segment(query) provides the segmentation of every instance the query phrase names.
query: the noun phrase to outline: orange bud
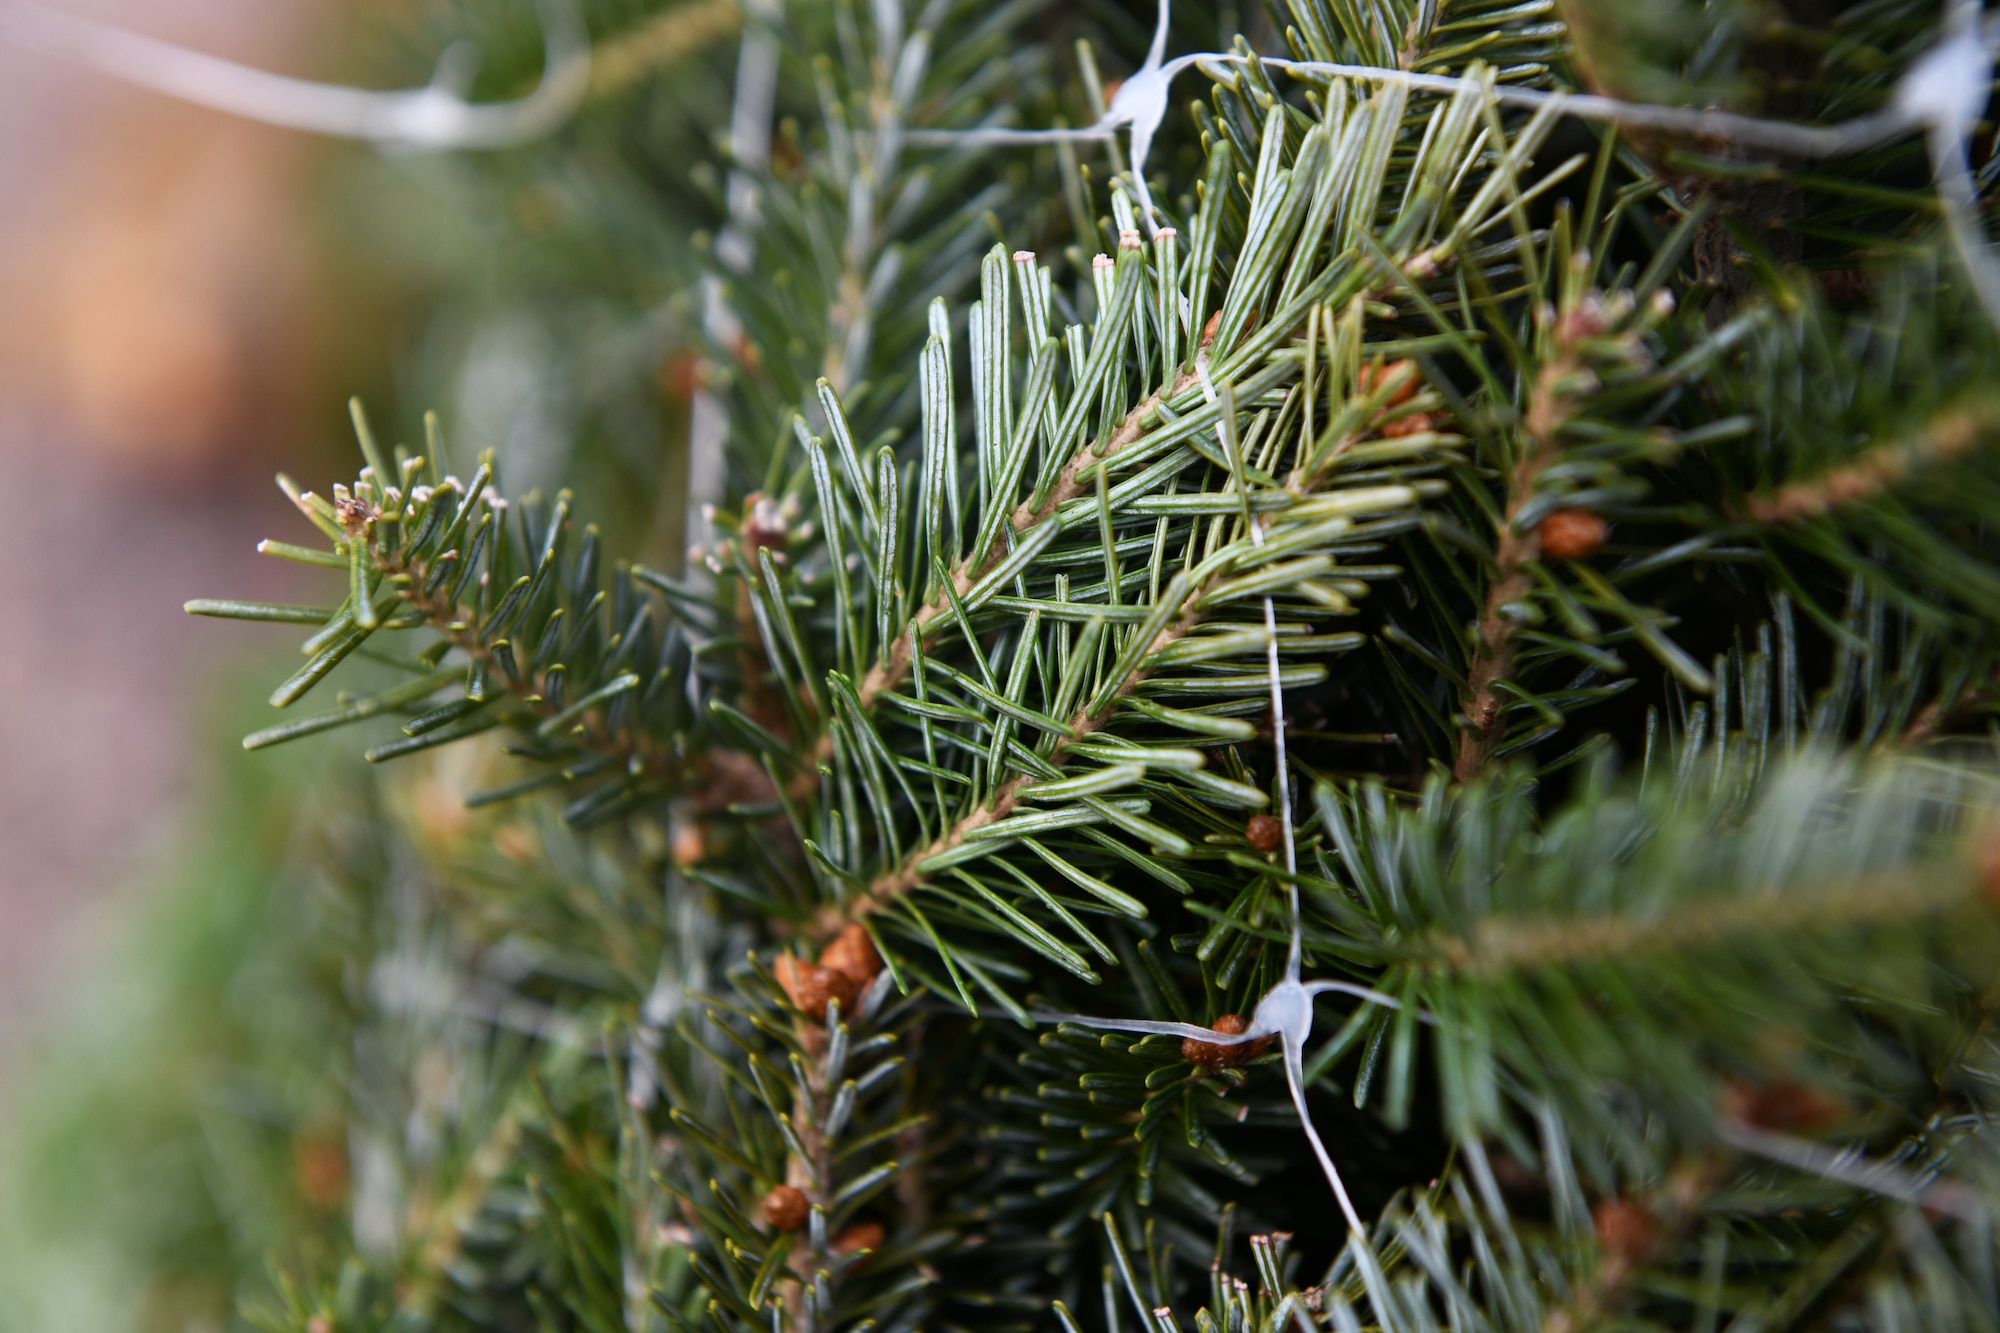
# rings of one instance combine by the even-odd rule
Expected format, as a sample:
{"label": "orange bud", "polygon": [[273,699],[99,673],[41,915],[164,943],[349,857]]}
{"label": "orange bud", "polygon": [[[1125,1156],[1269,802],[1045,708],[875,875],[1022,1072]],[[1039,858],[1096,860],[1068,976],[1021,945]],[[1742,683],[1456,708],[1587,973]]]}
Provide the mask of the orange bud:
{"label": "orange bud", "polygon": [[1379,429],[1379,434],[1384,438],[1399,438],[1424,433],[1434,429],[1434,420],[1428,413],[1418,412],[1405,415],[1383,423]]}
{"label": "orange bud", "polygon": [[1990,905],[2000,910],[2000,836],[1995,836],[1983,849],[1980,855],[1980,866],[1982,873],[1982,887]]}
{"label": "orange bud", "polygon": [[293,1174],[299,1194],[310,1207],[318,1211],[329,1211],[341,1203],[348,1191],[348,1162],[344,1145],[331,1137],[315,1134],[301,1134],[292,1142]]}
{"label": "orange bud", "polygon": [[705,836],[699,823],[686,823],[675,828],[670,845],[670,854],[676,865],[686,867],[698,864],[706,858],[707,852]]}
{"label": "orange bud", "polygon": [[844,1228],[831,1240],[830,1245],[835,1254],[846,1255],[862,1250],[879,1251],[886,1240],[886,1231],[881,1223],[871,1220],[856,1221]]}
{"label": "orange bud", "polygon": [[682,349],[669,355],[659,369],[660,384],[669,397],[680,403],[690,403],[701,384],[702,370],[700,358],[690,350]]}
{"label": "orange bud", "polygon": [[778,1184],[762,1200],[762,1209],[766,1220],[774,1229],[784,1232],[797,1231],[806,1225],[810,1214],[810,1204],[803,1192],[788,1184]]}
{"label": "orange bud", "polygon": [[774,975],[791,1002],[804,1015],[815,1022],[822,1021],[829,1001],[837,1001],[843,1013],[851,1012],[855,993],[854,982],[844,974],[824,966],[803,962],[789,954],[781,954],[772,965]]}
{"label": "orange bud", "polygon": [[1246,821],[1245,837],[1258,852],[1268,853],[1278,851],[1283,846],[1283,826],[1280,819],[1265,814],[1254,814]]}
{"label": "orange bud", "polygon": [[1412,398],[1424,384],[1414,360],[1404,358],[1386,364],[1378,361],[1365,363],[1359,367],[1356,376],[1356,393],[1363,396],[1372,394],[1394,377],[1403,376],[1402,381],[1391,393],[1384,408],[1398,406]]}
{"label": "orange bud", "polygon": [[850,923],[822,950],[819,964],[844,976],[853,983],[857,993],[869,985],[882,970],[882,962],[866,929],[858,923]]}
{"label": "orange bud", "polygon": [[[1272,1039],[1267,1035],[1248,1042],[1231,1044],[1209,1042],[1193,1037],[1184,1038],[1181,1047],[1182,1058],[1194,1064],[1209,1068],[1233,1067],[1262,1054],[1270,1047]],[[1249,1024],[1241,1015],[1223,1014],[1213,1022],[1212,1031],[1234,1036],[1247,1031]]]}
{"label": "orange bud", "polygon": [[1544,518],[1537,527],[1538,539],[1543,553],[1561,559],[1581,559],[1593,553],[1602,546],[1609,534],[1609,525],[1599,516],[1585,509],[1568,508],[1555,510]]}

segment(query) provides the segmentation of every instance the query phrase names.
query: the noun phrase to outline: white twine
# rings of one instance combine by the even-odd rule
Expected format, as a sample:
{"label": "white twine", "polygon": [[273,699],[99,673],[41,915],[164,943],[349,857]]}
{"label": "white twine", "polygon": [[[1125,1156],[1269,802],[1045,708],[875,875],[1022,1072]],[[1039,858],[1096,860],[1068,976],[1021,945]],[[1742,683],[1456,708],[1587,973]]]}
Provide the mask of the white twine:
{"label": "white twine", "polygon": [[[749,13],[741,41],[731,115],[729,148],[733,163],[726,184],[727,220],[714,240],[715,259],[731,274],[747,273],[754,261],[761,210],[756,180],[767,170],[777,87],[779,54],[776,24],[782,16],[777,0],[745,0]],[[726,497],[727,475],[725,452],[732,424],[723,397],[704,381],[698,384],[691,404],[683,529],[687,552],[683,578],[698,591],[710,590],[714,581],[704,561],[693,556],[694,548],[711,548],[715,540],[713,516]],[[712,346],[730,347],[743,335],[743,324],[726,299],[723,275],[711,271],[702,277],[703,331]],[[689,688],[693,691],[696,672],[689,672]]]}
{"label": "white twine", "polygon": [[[1342,1177],[1313,1122],[1305,1098],[1303,1052],[1313,1030],[1313,998],[1322,993],[1339,993],[1400,1010],[1399,1000],[1363,985],[1333,980],[1301,981],[1302,938],[1285,722],[1274,603],[1268,595],[1263,598],[1267,663],[1289,908],[1290,937],[1284,978],[1262,996],[1244,1033],[1230,1034],[1191,1024],[1150,1020],[1105,1019],[1071,1014],[1037,1013],[1035,1018],[1103,1029],[1182,1037],[1218,1045],[1236,1045],[1274,1035],[1279,1040],[1288,1089],[1294,1110],[1357,1243],[1367,1244],[1367,1230],[1344,1186]],[[1206,401],[1213,405],[1218,399],[1204,359],[1197,357],[1196,371]],[[1231,423],[1217,422],[1217,438],[1227,457],[1235,452]],[[1262,524],[1252,515],[1248,524],[1253,545],[1264,546]]]}
{"label": "white twine", "polygon": [[103,74],[187,102],[270,125],[362,141],[392,150],[425,151],[502,148],[542,137],[566,122],[582,102],[591,76],[591,46],[576,0],[536,0],[545,49],[543,74],[535,90],[516,100],[476,104],[465,99],[478,53],[467,43],[454,43],[440,56],[431,83],[423,88],[389,91],[368,90],[278,75],[24,0],[0,0],[0,36],[26,47],[75,61]]}
{"label": "white twine", "polygon": [[[1737,145],[1812,159],[1847,155],[1914,131],[1923,130],[1947,233],[1989,318],[2000,326],[2000,269],[1980,226],[1967,141],[1983,110],[1992,80],[1993,49],[2000,44],[2000,15],[1983,15],[1980,0],[1946,0],[1945,36],[1906,70],[1888,107],[1832,126],[1810,126],[1719,111],[1630,102],[1601,95],[1491,85],[1458,76],[1416,73],[1396,68],[1205,52],[1165,60],[1171,0],[1160,0],[1155,32],[1143,65],[1121,85],[1101,119],[1081,129],[906,130],[904,140],[920,147],[1106,141],[1123,128],[1130,136],[1132,180],[1149,234],[1159,228],[1144,169],[1153,138],[1164,120],[1172,81],[1192,65],[1258,63],[1282,70],[1434,92],[1480,91],[1499,105],[1535,108],[1552,105],[1567,115],[1618,125],[1724,138]],[[0,0],[0,37],[83,64],[103,74],[174,98],[256,121],[408,151],[499,148],[540,138],[568,121],[588,90],[592,50],[575,0],[536,0],[546,52],[542,80],[531,94],[511,101],[475,105],[464,98],[477,53],[457,42],[441,55],[430,84],[417,90],[373,91],[277,75],[24,0]]]}
{"label": "white twine", "polygon": [[1608,96],[1495,85],[1459,76],[1418,73],[1394,68],[1206,52],[1163,60],[1170,0],[1160,0],[1158,26],[1144,64],[1121,85],[1101,119],[1081,129],[1025,130],[993,126],[964,131],[912,130],[904,136],[911,144],[939,146],[1106,140],[1123,127],[1131,137],[1130,172],[1149,234],[1159,230],[1144,170],[1151,143],[1166,114],[1170,86],[1179,73],[1196,64],[1258,64],[1287,71],[1439,93],[1479,92],[1503,106],[1556,109],[1579,119],[1726,139],[1736,145],[1810,159],[1845,156],[1908,133],[1923,130],[1950,239],[1989,318],[2000,326],[2000,261],[1991,253],[1979,224],[1967,139],[1983,113],[1992,81],[1994,48],[2000,45],[2000,15],[1982,15],[1980,0],[1947,0],[1943,38],[1904,71],[1888,107],[1829,126],[1808,126],[1721,111],[1631,102]]}
{"label": "white twine", "polygon": [[[1966,141],[1983,111],[1992,77],[1992,48],[2000,34],[1995,18],[1981,23],[1978,0],[1954,0],[1946,12],[1946,36],[1903,74],[1889,107],[1830,127],[1799,126],[1725,112],[1631,103],[1608,97],[1497,86],[1463,78],[1365,66],[1258,58],[1271,67],[1430,91],[1483,93],[1503,105],[1556,108],[1571,115],[1623,125],[1727,137],[1738,144],[1809,158],[1845,155],[1914,129],[1924,128],[1950,234],[1990,318],[2000,325],[2000,272],[1979,230]],[[1186,1023],[1039,1013],[1036,1018],[1102,1029],[1189,1038],[1218,1045],[1235,1045],[1274,1035],[1279,1040],[1292,1104],[1356,1241],[1365,1245],[1367,1233],[1307,1109],[1303,1085],[1303,1049],[1311,1034],[1314,996],[1331,991],[1399,1009],[1399,1000],[1351,982],[1301,981],[1301,932],[1274,609],[1266,596],[1264,615],[1291,917],[1286,976],[1262,997],[1245,1032],[1233,1035]],[[1102,140],[1127,127],[1131,139],[1130,170],[1150,230],[1158,231],[1144,173],[1146,154],[1165,113],[1170,82],[1183,70],[1198,62],[1247,63],[1251,57],[1200,52],[1163,62],[1170,0],[1161,0],[1155,38],[1144,64],[1120,89],[1096,125],[1076,130],[1017,130],[994,127],[964,132],[910,131],[908,142],[933,145]],[[1205,364],[1198,357],[1196,369],[1206,401],[1217,401]],[[1261,526],[1251,521],[1252,541],[1263,545]],[[1217,430],[1225,451],[1231,446],[1222,424]]]}

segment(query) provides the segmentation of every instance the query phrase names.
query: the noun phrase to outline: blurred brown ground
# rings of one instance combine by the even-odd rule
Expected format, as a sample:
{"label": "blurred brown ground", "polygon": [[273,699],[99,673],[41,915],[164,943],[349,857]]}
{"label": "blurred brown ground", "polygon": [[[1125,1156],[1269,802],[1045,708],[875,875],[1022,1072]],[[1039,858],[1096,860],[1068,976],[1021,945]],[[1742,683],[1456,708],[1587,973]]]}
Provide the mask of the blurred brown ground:
{"label": "blurred brown ground", "polygon": [[[291,534],[290,513],[268,478],[307,420],[338,409],[338,388],[317,382],[319,307],[302,187],[315,143],[131,90],[78,67],[0,43],[0,484],[0,569],[6,572],[4,635],[0,643],[0,1053],[34,1013],[62,1005],[61,958],[91,915],[113,915],[171,855],[208,770],[235,750],[200,714],[225,686],[242,683],[243,656],[270,656],[275,641],[255,628],[185,617],[184,598],[219,594],[308,601],[285,569],[252,554],[258,536]],[[236,59],[292,70],[316,6],[301,0],[58,0],[64,7]]]}

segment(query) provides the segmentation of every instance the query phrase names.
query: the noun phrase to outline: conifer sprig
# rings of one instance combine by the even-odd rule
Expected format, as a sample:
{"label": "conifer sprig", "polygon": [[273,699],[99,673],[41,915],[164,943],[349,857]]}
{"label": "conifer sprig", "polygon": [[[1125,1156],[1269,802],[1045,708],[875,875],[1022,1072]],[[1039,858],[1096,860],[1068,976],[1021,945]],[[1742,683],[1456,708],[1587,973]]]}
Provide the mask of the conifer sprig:
{"label": "conifer sprig", "polygon": [[[553,786],[582,785],[564,813],[578,824],[594,823],[677,789],[686,767],[672,740],[689,715],[682,680],[694,655],[682,624],[646,595],[633,570],[622,567],[603,580],[598,532],[589,526],[571,550],[569,493],[546,505],[533,495],[513,504],[496,494],[490,457],[467,482],[438,474],[434,422],[431,457],[412,457],[398,447],[392,472],[357,406],[354,420],[369,462],[352,489],[338,485],[332,501],[283,483],[297,506],[330,543],[323,549],[264,544],[267,551],[308,564],[346,566],[349,594],[301,648],[308,661],[271,696],[279,708],[299,700],[350,654],[373,655],[412,678],[333,710],[255,733],[243,743],[252,750],[389,714],[404,716],[403,738],[370,748],[368,759],[383,762],[507,725],[516,734],[511,750],[541,766],[530,778],[471,797],[475,805]],[[234,603],[190,602],[190,612],[268,619],[291,610]],[[427,630],[429,640],[413,651],[379,649],[374,635]],[[682,606],[719,614],[670,581],[640,573],[679,595]]]}

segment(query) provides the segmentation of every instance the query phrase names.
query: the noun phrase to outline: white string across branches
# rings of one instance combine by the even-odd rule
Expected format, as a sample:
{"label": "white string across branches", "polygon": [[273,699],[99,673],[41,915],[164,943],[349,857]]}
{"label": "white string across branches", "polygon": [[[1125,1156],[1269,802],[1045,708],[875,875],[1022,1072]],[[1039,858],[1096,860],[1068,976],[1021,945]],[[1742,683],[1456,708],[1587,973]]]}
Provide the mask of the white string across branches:
{"label": "white string across branches", "polygon": [[[1245,1031],[1238,1035],[1178,1022],[1097,1018],[1071,1014],[1040,1013],[1036,1018],[1102,1029],[1178,1036],[1217,1045],[1235,1045],[1275,1036],[1279,1041],[1289,1094],[1300,1122],[1353,1236],[1365,1246],[1368,1233],[1314,1124],[1305,1099],[1303,1053],[1313,1027],[1313,1000],[1322,993],[1340,993],[1399,1010],[1400,1000],[1356,983],[1333,980],[1301,981],[1302,948],[1296,850],[1274,600],[1267,594],[1262,600],[1279,810],[1289,907],[1290,935],[1284,978],[1262,996]],[[1216,424],[1217,438],[1232,472],[1234,487],[1243,503],[1243,518],[1255,547],[1264,546],[1263,523],[1250,511],[1233,415],[1233,391],[1226,383],[1222,392],[1231,396]],[[1197,357],[1196,370],[1206,401],[1212,405],[1220,400],[1203,357]]]}
{"label": "white string across branches", "polygon": [[583,100],[589,84],[592,48],[576,0],[536,0],[545,49],[543,74],[535,90],[520,98],[497,103],[472,103],[465,98],[478,58],[470,44],[454,43],[441,55],[429,86],[389,91],[367,90],[274,74],[25,0],[0,0],[0,36],[26,47],[75,61],[103,74],[184,101],[275,126],[364,141],[386,148],[422,151],[501,148],[541,138],[567,121]]}
{"label": "white string across branches", "polygon": [[[2000,266],[1989,253],[1979,226],[1966,140],[1983,112],[1992,79],[1992,47],[2000,37],[2000,20],[1981,21],[1978,0],[1950,0],[1943,38],[1904,73],[1888,108],[1829,127],[1804,126],[1715,111],[1628,103],[1608,97],[1496,86],[1487,82],[1376,67],[1259,58],[1274,67],[1444,93],[1473,89],[1504,105],[1536,107],[1552,104],[1569,114],[1616,124],[1726,137],[1738,144],[1810,159],[1848,154],[1921,127],[1925,131],[1948,230],[1990,318],[2000,325]],[[1246,1029],[1238,1035],[1178,1022],[1037,1013],[1035,1018],[1100,1029],[1182,1037],[1217,1045],[1236,1045],[1276,1036],[1293,1106],[1357,1244],[1367,1245],[1367,1231],[1310,1116],[1304,1095],[1303,1050],[1311,1035],[1314,997],[1329,991],[1400,1009],[1399,1000],[1367,987],[1339,981],[1302,981],[1297,867],[1274,608],[1270,597],[1263,598],[1277,780],[1290,913],[1290,940],[1284,978],[1262,996]],[[1161,0],[1155,36],[1144,65],[1118,91],[1098,124],[1078,130],[1019,130],[991,127],[966,132],[910,131],[908,142],[933,145],[1102,140],[1123,126],[1131,135],[1130,172],[1149,228],[1158,231],[1143,169],[1152,138],[1164,118],[1171,81],[1186,67],[1203,61],[1246,63],[1250,57],[1204,53],[1163,61],[1170,0]],[[1226,408],[1217,435],[1240,490],[1242,484],[1231,415]],[[1202,358],[1195,367],[1207,402],[1219,400]],[[1263,532],[1246,507],[1244,517],[1254,544],[1263,545]]]}
{"label": "white string across branches", "polygon": [[934,146],[1103,141],[1125,128],[1130,138],[1130,173],[1148,231],[1157,234],[1158,225],[1144,170],[1152,139],[1165,117],[1172,80],[1194,64],[1258,64],[1287,71],[1439,93],[1480,92],[1502,106],[1555,109],[1579,118],[1622,126],[1725,139],[1735,145],[1809,160],[1845,156],[1913,132],[1923,131],[1950,239],[1989,318],[2000,326],[2000,261],[1991,253],[1979,224],[1967,139],[1982,115],[1992,84],[1994,47],[2000,46],[2000,14],[1982,15],[1980,0],[1947,0],[1943,38],[1915,60],[1899,80],[1890,103],[1882,109],[1829,126],[1804,125],[1715,110],[1630,102],[1608,96],[1497,85],[1474,79],[1390,68],[1215,52],[1194,53],[1163,59],[1171,0],[1160,0],[1157,30],[1144,64],[1119,87],[1104,115],[1093,125],[1076,129],[1029,130],[990,126],[965,131],[911,130],[904,136],[910,144]]}
{"label": "white string across branches", "polygon": [[[1967,138],[1983,112],[1992,81],[1993,48],[2000,43],[2000,15],[1983,15],[1980,0],[1946,0],[1945,36],[1906,70],[1886,108],[1830,126],[1809,126],[1712,110],[1630,102],[1606,96],[1493,85],[1462,77],[1372,66],[1206,52],[1165,59],[1171,0],[1160,0],[1155,32],[1144,63],[1121,86],[1097,123],[1078,129],[905,130],[905,141],[918,147],[1104,141],[1123,129],[1130,135],[1132,180],[1149,233],[1159,228],[1144,169],[1152,139],[1165,118],[1172,80],[1192,65],[1257,63],[1294,72],[1437,92],[1480,91],[1502,106],[1555,106],[1568,115],[1613,124],[1724,138],[1737,145],[1810,159],[1848,155],[1907,133],[1923,131],[1949,239],[1990,319],[2000,325],[2000,267],[1979,225]],[[0,0],[0,38],[77,61],[109,76],[188,102],[274,125],[409,150],[483,149],[515,145],[549,134],[573,115],[588,90],[592,49],[575,0],[536,0],[546,45],[543,78],[530,94],[510,101],[475,105],[464,97],[477,56],[467,44],[455,44],[442,54],[429,86],[397,91],[367,90],[277,75],[24,0]]]}

